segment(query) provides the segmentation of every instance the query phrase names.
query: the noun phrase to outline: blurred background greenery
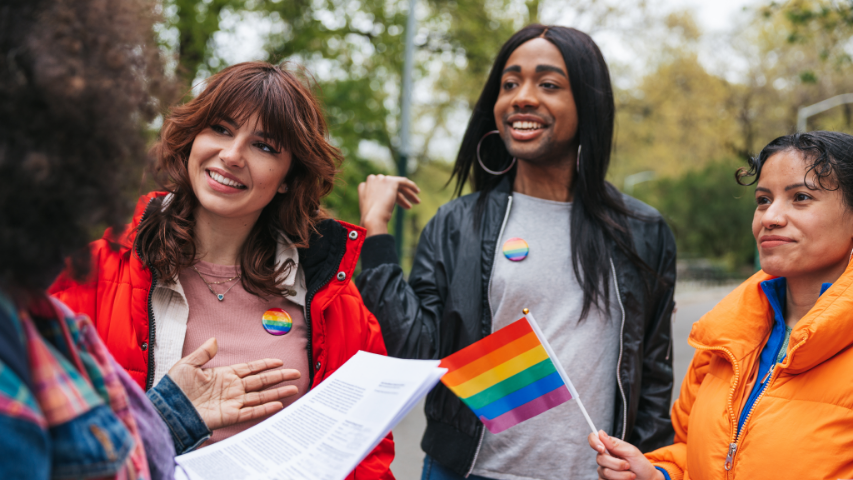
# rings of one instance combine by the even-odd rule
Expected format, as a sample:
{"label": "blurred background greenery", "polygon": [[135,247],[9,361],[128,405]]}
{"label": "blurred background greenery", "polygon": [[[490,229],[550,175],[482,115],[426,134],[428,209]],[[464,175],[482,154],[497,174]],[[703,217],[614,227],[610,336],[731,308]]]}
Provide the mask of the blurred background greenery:
{"label": "blurred background greenery", "polygon": [[[755,246],[749,231],[754,207],[751,189],[736,185],[733,172],[774,137],[794,132],[798,109],[838,94],[853,92],[851,70],[853,1],[810,0],[748,3],[723,30],[704,32],[693,11],[664,0],[615,1],[611,0],[418,0],[413,110],[413,141],[409,175],[421,186],[423,203],[406,215],[404,265],[408,265],[421,229],[439,206],[451,199],[451,189],[445,187],[466,122],[499,47],[514,31],[531,22],[556,23],[586,30],[602,46],[615,82],[617,107],[615,151],[609,179],[618,187],[661,210],[673,229],[687,277],[736,277],[751,273]],[[170,66],[189,92],[209,75],[240,59],[289,60],[307,67],[317,81],[335,143],[346,155],[340,182],[325,204],[338,218],[358,224],[357,184],[371,173],[393,173],[397,149],[404,31],[408,12],[407,0],[163,0],[159,35],[164,53],[174,60]],[[850,106],[842,106],[809,119],[808,130],[827,129],[853,133]]]}

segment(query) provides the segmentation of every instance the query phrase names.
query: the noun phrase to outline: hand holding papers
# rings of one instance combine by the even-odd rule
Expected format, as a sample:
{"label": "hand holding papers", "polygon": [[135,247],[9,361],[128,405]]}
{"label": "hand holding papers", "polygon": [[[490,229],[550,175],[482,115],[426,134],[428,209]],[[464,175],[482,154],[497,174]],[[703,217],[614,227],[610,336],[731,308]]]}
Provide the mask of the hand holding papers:
{"label": "hand holding papers", "polygon": [[446,370],[438,367],[440,361],[408,360],[391,358],[360,351],[322,383],[286,409],[256,426],[228,439],[197,451],[177,457],[178,469],[184,468],[190,480],[239,480],[243,479],[284,480],[300,479],[339,480],[346,477],[439,380]]}

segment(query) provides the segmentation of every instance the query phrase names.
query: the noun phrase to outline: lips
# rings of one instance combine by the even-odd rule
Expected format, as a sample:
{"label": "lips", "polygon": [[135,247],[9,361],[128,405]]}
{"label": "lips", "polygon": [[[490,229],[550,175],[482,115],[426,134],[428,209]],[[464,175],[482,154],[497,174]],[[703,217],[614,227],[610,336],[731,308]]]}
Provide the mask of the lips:
{"label": "lips", "polygon": [[546,127],[541,123],[537,122],[525,121],[517,121],[512,123],[511,128],[518,130],[533,130],[540,129]]}
{"label": "lips", "polygon": [[768,249],[777,247],[788,244],[797,243],[791,238],[782,236],[774,235],[767,235],[759,237],[759,243],[762,248]]}
{"label": "lips", "polygon": [[210,168],[205,170],[206,178],[209,185],[215,191],[222,193],[237,193],[248,189],[245,185],[240,182],[232,175],[222,170]]}
{"label": "lips", "polygon": [[549,127],[548,123],[538,116],[529,114],[513,114],[506,119],[506,123],[509,128],[509,132],[512,138],[517,141],[528,141],[533,140],[541,136],[545,130]]}

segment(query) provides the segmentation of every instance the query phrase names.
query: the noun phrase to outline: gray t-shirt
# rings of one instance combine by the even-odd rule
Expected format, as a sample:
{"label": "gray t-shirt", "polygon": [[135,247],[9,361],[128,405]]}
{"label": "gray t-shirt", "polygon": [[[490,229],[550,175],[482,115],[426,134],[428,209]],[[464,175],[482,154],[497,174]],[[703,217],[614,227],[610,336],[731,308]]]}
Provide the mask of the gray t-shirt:
{"label": "gray t-shirt", "polygon": [[[523,308],[529,308],[576,388],[596,428],[611,431],[617,385],[616,373],[622,317],[612,277],[608,311],[593,307],[586,319],[578,323],[584,295],[572,268],[570,236],[571,203],[550,201],[514,193],[509,217],[497,247],[489,293],[494,332],[521,318]],[[515,480],[597,479],[595,453],[588,445],[587,437],[591,431],[575,401],[570,401],[496,435],[487,430],[472,473],[489,478]],[[503,246],[511,238],[522,238],[529,246],[529,254],[523,261],[511,261],[504,255]]]}

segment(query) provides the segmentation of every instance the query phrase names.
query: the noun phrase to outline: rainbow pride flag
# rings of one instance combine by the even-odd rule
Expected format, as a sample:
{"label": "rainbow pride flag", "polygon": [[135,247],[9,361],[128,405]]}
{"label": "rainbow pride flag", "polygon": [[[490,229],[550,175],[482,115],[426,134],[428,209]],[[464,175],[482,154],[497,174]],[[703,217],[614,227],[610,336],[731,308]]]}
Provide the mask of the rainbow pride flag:
{"label": "rainbow pride flag", "polygon": [[577,397],[571,382],[567,385],[564,381],[560,366],[549,357],[550,346],[540,340],[541,333],[524,317],[517,321],[442,360],[440,367],[449,369],[441,381],[469,407],[492,433],[498,433]]}

